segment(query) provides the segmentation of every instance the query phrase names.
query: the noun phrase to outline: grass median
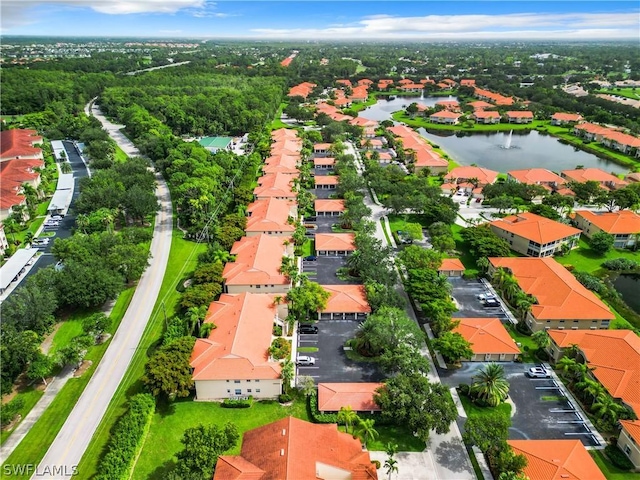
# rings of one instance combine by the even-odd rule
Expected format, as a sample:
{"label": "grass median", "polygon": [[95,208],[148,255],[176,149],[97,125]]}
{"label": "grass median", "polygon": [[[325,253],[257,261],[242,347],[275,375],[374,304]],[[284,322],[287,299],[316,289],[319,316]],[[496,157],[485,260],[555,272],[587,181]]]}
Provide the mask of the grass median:
{"label": "grass median", "polygon": [[198,254],[206,250],[206,244],[199,244],[183,239],[180,231],[174,229],[169,259],[161,289],[153,311],[138,347],[126,372],[122,381],[112,399],[107,410],[78,467],[78,479],[89,479],[97,473],[98,464],[109,438],[111,430],[117,420],[126,410],[127,401],[131,396],[144,390],[141,379],[144,373],[144,368],[154,345],[160,340],[164,326],[164,312],[169,317],[175,313],[181,295],[176,289],[179,282],[195,269],[197,262]]}

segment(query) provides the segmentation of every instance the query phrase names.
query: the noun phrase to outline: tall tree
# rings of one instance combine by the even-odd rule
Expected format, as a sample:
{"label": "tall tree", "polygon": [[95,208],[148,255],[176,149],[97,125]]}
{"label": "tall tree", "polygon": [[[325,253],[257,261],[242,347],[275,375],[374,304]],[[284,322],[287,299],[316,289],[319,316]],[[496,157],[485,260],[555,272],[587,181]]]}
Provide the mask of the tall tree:
{"label": "tall tree", "polygon": [[485,368],[478,371],[473,378],[473,382],[471,386],[471,393],[479,399],[491,406],[496,406],[506,399],[509,389],[509,384],[505,377],[504,369],[501,365],[494,363],[490,363]]}
{"label": "tall tree", "polygon": [[183,337],[158,348],[151,357],[145,366],[145,374],[142,381],[154,396],[164,395],[170,398],[188,396],[193,386],[193,381],[191,373],[190,358],[195,340],[193,337]]}

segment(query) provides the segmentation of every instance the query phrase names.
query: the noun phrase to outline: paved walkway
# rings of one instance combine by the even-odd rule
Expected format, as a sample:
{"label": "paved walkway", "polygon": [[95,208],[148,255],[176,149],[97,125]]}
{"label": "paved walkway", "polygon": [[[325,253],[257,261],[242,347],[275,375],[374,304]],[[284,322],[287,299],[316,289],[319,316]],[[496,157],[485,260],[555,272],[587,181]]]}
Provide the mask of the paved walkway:
{"label": "paved walkway", "polygon": [[[40,463],[38,470],[42,472],[53,467],[67,474],[38,475],[37,479],[67,479],[73,471],[73,467],[78,465],[127,369],[139,343],[152,312],[162,284],[168,260],[172,236],[172,205],[169,191],[162,177],[158,174],[156,195],[160,203],[160,209],[157,214],[150,249],[152,256],[150,265],[142,275],[130,304],[103,358],[80,398],[44,457]],[[94,104],[90,110],[128,156],[140,156],[139,150],[119,131],[121,127],[106,120]]]}
{"label": "paved walkway", "polygon": [[[395,457],[398,462],[399,471],[391,477],[395,480],[475,480],[476,477],[465,446],[462,441],[461,436],[457,423],[453,421],[450,431],[446,434],[440,435],[432,431],[424,452],[399,452]],[[388,222],[386,216],[387,210],[372,199],[367,189],[364,202],[372,211],[371,217],[375,221],[376,227],[375,235],[384,245],[388,245],[387,239],[383,232],[380,220]],[[429,361],[430,369],[428,376],[430,382],[441,383],[429,351],[425,345],[421,353]],[[398,291],[406,299],[406,314],[418,324],[417,318],[402,284],[398,284]],[[363,174],[363,168],[358,155],[351,143],[347,143],[347,153],[355,156],[358,173]],[[386,459],[386,452],[371,452],[371,458],[379,460],[383,466]],[[393,248],[396,247],[389,228],[389,233]]]}

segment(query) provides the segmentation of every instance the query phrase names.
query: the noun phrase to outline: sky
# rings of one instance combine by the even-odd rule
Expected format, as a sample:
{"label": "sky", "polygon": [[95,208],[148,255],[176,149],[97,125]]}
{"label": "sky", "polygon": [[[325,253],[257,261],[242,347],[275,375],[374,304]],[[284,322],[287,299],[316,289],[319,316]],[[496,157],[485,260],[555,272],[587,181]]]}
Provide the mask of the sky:
{"label": "sky", "polygon": [[140,37],[179,38],[253,38],[303,40],[456,40],[467,41],[497,39],[566,40],[597,40],[624,39],[640,42],[640,5],[639,1],[593,0],[555,1],[498,0],[494,1],[393,1],[268,1],[152,0],[0,0],[0,32],[4,35]]}

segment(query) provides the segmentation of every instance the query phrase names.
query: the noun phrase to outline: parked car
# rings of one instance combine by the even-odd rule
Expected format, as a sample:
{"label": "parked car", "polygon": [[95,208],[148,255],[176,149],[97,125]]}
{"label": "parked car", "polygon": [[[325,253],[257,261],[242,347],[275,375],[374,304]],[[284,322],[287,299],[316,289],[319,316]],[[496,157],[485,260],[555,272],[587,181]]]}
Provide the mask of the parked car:
{"label": "parked car", "polygon": [[540,365],[539,366],[531,367],[526,373],[527,376],[531,378],[550,378],[550,372],[544,367]]}
{"label": "parked car", "polygon": [[487,299],[482,302],[483,306],[488,308],[493,307],[499,307],[500,305],[499,301],[497,299],[493,298],[488,298],[490,299]]}
{"label": "parked car", "polygon": [[495,295],[486,293],[487,294],[480,294],[476,295],[476,298],[482,302],[489,299],[496,299]]}
{"label": "parked car", "polygon": [[51,220],[55,220],[58,221],[62,220],[63,217],[60,215],[53,215],[52,217],[51,215]]}
{"label": "parked car", "polygon": [[315,359],[314,357],[306,356],[298,356],[296,360],[296,364],[300,366],[311,366],[315,365]]}
{"label": "parked car", "polygon": [[310,324],[300,324],[298,328],[298,332],[302,334],[317,334],[318,332],[318,327],[314,325]]}
{"label": "parked car", "polygon": [[313,255],[311,255],[303,258],[303,260],[308,261],[317,261],[317,256]]}
{"label": "parked car", "polygon": [[314,224],[304,224],[304,228],[307,229],[312,229],[314,230],[318,228],[318,226]]}

